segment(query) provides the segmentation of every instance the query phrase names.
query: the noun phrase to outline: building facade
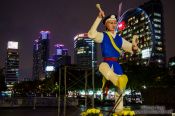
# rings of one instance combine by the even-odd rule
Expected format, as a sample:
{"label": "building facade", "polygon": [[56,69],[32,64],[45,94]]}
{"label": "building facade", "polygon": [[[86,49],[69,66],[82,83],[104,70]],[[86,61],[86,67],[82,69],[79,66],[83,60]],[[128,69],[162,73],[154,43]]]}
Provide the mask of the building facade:
{"label": "building facade", "polygon": [[50,32],[48,31],[41,31],[39,35],[39,38],[34,41],[33,50],[33,79],[40,80],[41,80],[45,79],[46,75],[45,70],[48,62],[49,56],[49,43],[50,39],[49,41]]}
{"label": "building facade", "polygon": [[97,63],[97,55],[96,50],[97,52],[97,47],[95,43],[92,39],[88,38],[87,33],[82,33],[84,34],[77,34],[79,35],[75,36],[74,41],[74,56],[75,64],[77,64],[79,66],[86,68],[96,67]]}
{"label": "building facade", "polygon": [[122,37],[131,42],[132,40],[132,36],[134,35],[138,35],[139,37],[139,45],[140,51],[141,52],[136,55],[132,56],[129,54],[125,53],[121,59],[121,61],[125,62],[129,60],[130,61],[134,61],[134,60],[139,64],[148,65],[152,63],[157,65],[160,67],[165,67],[166,65],[166,53],[165,48],[164,31],[163,14],[163,10],[162,5],[160,0],[152,0],[148,2],[137,8],[133,9],[129,9],[120,17],[118,27],[118,32]]}
{"label": "building facade", "polygon": [[165,67],[166,65],[166,50],[165,46],[164,29],[164,19],[163,12],[164,14],[163,7],[161,0],[150,0],[150,1],[140,6],[140,8],[142,8],[148,15],[150,19],[152,27],[153,33],[153,52],[151,56],[153,62],[155,62],[160,67]]}
{"label": "building facade", "polygon": [[12,85],[17,82],[18,82],[19,76],[19,49],[18,42],[12,41],[8,41],[7,48],[7,52],[5,68],[5,81],[7,85]]}

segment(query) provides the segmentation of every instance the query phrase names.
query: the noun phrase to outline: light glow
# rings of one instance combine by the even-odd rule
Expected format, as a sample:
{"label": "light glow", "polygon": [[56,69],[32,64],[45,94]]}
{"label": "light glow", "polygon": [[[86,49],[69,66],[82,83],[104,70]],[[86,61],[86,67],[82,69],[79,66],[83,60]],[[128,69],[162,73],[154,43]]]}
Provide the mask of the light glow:
{"label": "light glow", "polygon": [[48,39],[48,35],[50,34],[50,31],[40,31],[41,37],[43,39]]}
{"label": "light glow", "polygon": [[7,48],[10,49],[18,49],[18,42],[10,41],[8,41],[8,43]]}
{"label": "light glow", "polygon": [[51,71],[55,71],[55,67],[53,66],[47,66],[45,69],[46,71],[51,72]]}
{"label": "light glow", "polygon": [[149,48],[142,50],[142,57],[143,59],[148,58],[151,56],[151,49]]}
{"label": "light glow", "polygon": [[120,30],[124,30],[126,26],[125,27],[125,22],[123,21],[119,23],[118,26],[119,31]]}
{"label": "light glow", "polygon": [[88,34],[86,33],[81,33],[83,34],[79,34],[74,37],[74,41],[75,40],[78,38],[83,38],[88,37]]}
{"label": "light glow", "polygon": [[62,49],[57,49],[56,51],[58,52],[55,54],[59,55],[62,55]]}

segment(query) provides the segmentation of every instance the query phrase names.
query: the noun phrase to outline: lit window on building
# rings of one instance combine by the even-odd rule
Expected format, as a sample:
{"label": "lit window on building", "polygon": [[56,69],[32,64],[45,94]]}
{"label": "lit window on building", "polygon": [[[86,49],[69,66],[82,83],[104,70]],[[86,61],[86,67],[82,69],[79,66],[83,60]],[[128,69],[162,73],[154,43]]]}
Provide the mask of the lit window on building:
{"label": "lit window on building", "polygon": [[131,37],[132,35],[133,34],[129,34],[128,37]]}
{"label": "lit window on building", "polygon": [[150,40],[152,38],[148,37],[147,36],[147,40]]}
{"label": "lit window on building", "polygon": [[138,23],[138,18],[136,21],[135,19],[135,24]]}
{"label": "lit window on building", "polygon": [[159,13],[154,13],[154,17],[155,16],[161,17],[161,14]]}
{"label": "lit window on building", "polygon": [[132,20],[132,17],[128,19],[128,22]]}
{"label": "lit window on building", "polygon": [[154,24],[154,27],[159,28],[161,28],[161,25],[159,24]]}
{"label": "lit window on building", "polygon": [[158,19],[154,18],[153,20],[154,22],[158,22],[161,23],[161,19]]}
{"label": "lit window on building", "polygon": [[145,37],[144,39],[145,43],[147,40]]}
{"label": "lit window on building", "polygon": [[144,30],[143,27],[140,31],[141,32],[145,31]]}
{"label": "lit window on building", "polygon": [[84,48],[82,47],[77,50],[77,54],[82,54],[86,52]]}
{"label": "lit window on building", "polygon": [[140,21],[141,19],[141,21],[145,19],[145,17],[141,17]]}
{"label": "lit window on building", "polygon": [[155,30],[157,29],[153,30],[156,32],[154,33],[157,33],[161,34],[161,30]]}
{"label": "lit window on building", "polygon": [[127,33],[127,30],[126,30],[122,33],[125,34]]}
{"label": "lit window on building", "polygon": [[160,63],[163,61],[160,59],[158,59],[157,62]]}
{"label": "lit window on building", "polygon": [[157,47],[158,52],[159,51],[162,51],[162,48],[161,47]]}
{"label": "lit window on building", "polygon": [[156,35],[155,37],[156,39],[160,39],[161,37]]}
{"label": "lit window on building", "polygon": [[175,62],[172,62],[168,64],[171,66],[175,66]]}
{"label": "lit window on building", "polygon": [[140,34],[139,37],[140,38],[144,35]]}
{"label": "lit window on building", "polygon": [[158,45],[162,45],[162,42],[157,42]]}

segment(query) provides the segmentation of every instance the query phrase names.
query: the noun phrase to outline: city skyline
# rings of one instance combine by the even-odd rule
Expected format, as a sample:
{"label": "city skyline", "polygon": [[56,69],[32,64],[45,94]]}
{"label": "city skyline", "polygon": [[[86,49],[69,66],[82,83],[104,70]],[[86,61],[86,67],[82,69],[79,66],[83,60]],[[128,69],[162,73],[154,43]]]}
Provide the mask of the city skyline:
{"label": "city skyline", "polygon": [[[1,44],[0,51],[1,55],[0,60],[0,65],[2,68],[5,64],[5,57],[7,45],[7,41],[19,41],[20,65],[20,70],[21,76],[27,77],[31,77],[32,73],[32,59],[33,55],[32,54],[33,43],[35,39],[38,39],[39,33],[42,30],[47,30],[51,31],[51,35],[50,39],[51,43],[50,45],[51,55],[53,54],[54,44],[59,43],[64,44],[69,50],[69,54],[73,57],[73,40],[74,36],[80,33],[84,33],[88,31],[97,15],[98,15],[98,11],[95,7],[95,3],[100,3],[102,7],[106,13],[106,15],[113,13],[117,14],[118,6],[121,0],[107,0],[103,1],[95,0],[85,1],[77,0],[73,2],[67,1],[55,1],[57,0],[50,1],[46,0],[41,2],[42,1],[36,1],[32,0],[27,2],[20,0],[15,0],[10,2],[6,1],[1,2],[0,9],[0,13],[2,17],[0,20],[0,32]],[[165,32],[166,47],[167,55],[167,59],[173,56],[175,56],[175,52],[172,51],[175,50],[173,36],[173,20],[175,20],[175,16],[171,12],[175,10],[174,5],[173,7],[175,1],[171,0],[166,1],[166,2],[162,0],[164,12]],[[130,8],[135,8],[141,5],[146,2],[150,0],[144,0],[140,1],[136,0],[132,1],[132,3],[128,0],[123,1],[122,13]],[[99,30],[103,28],[101,24]]]}

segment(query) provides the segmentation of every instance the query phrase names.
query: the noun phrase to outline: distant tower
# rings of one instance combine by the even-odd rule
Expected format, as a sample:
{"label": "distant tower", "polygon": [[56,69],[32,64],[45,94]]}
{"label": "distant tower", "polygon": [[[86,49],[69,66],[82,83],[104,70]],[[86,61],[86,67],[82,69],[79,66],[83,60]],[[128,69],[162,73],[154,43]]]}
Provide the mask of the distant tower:
{"label": "distant tower", "polygon": [[96,67],[97,63],[97,55],[96,50],[97,52],[97,47],[95,43],[92,39],[88,38],[87,33],[82,33],[84,34],[78,34],[74,39],[74,59],[76,64],[82,67],[87,68]]}
{"label": "distant tower", "polygon": [[63,44],[55,44],[55,47],[54,45],[56,52],[54,56],[53,55],[55,62],[55,67],[58,68],[62,65],[70,65],[71,63],[71,56],[68,55],[68,49],[65,49]]}
{"label": "distant tower", "polygon": [[38,39],[34,41],[33,50],[33,79],[40,80],[41,80],[45,79],[46,73],[45,74],[45,69],[47,65],[49,57],[49,38],[50,32],[48,31],[41,31]]}
{"label": "distant tower", "polygon": [[8,41],[7,48],[7,53],[5,68],[5,80],[7,84],[8,85],[12,85],[16,82],[18,82],[19,74],[19,55],[18,42],[12,41]]}

